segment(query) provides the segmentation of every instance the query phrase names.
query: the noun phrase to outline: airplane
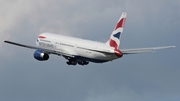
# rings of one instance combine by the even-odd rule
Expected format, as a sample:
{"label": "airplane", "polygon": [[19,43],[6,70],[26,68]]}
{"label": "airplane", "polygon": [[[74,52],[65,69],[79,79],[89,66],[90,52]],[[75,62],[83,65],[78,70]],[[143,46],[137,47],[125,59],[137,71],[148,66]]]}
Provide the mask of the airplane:
{"label": "airplane", "polygon": [[40,61],[44,61],[49,59],[49,54],[54,54],[59,56],[63,56],[67,61],[66,63],[69,65],[78,65],[76,64],[82,65],[86,65],[90,63],[88,62],[98,63],[102,63],[114,60],[123,57],[123,55],[134,54],[148,52],[150,52],[161,49],[173,48],[177,46],[168,46],[156,47],[146,48],[126,49],[119,50],[121,35],[122,35],[127,13],[123,12],[114,29],[108,41],[105,43],[94,41],[79,38],[68,36],[58,34],[48,33],[43,33],[39,35],[36,41],[36,46],[32,46],[18,43],[10,41],[3,41],[6,43],[23,47],[37,50],[34,53],[34,58]]}

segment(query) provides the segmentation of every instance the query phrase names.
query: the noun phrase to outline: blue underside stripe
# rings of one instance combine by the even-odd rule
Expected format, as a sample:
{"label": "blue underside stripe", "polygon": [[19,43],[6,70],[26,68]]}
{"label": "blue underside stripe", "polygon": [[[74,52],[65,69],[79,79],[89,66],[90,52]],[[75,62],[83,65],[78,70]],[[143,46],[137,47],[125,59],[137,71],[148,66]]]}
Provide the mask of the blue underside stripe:
{"label": "blue underside stripe", "polygon": [[80,56],[74,56],[75,59],[77,59],[91,62],[100,63],[106,62],[110,60],[106,60],[94,59]]}

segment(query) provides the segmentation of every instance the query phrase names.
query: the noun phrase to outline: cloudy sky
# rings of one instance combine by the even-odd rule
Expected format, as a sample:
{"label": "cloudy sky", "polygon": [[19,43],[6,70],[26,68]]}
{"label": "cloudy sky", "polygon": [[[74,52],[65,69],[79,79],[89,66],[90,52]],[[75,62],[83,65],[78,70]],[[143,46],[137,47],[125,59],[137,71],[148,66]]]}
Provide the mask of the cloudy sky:
{"label": "cloudy sky", "polygon": [[[180,55],[179,53],[180,49],[179,41],[180,39],[180,0],[148,0],[98,0],[94,1],[86,0],[6,0],[0,0],[0,82],[0,101],[180,101]],[[121,42],[121,49],[128,48],[135,48],[159,46],[172,45],[176,45],[178,48],[162,50],[152,53],[125,56],[122,58],[108,63],[100,64],[96,64],[92,63],[87,66],[68,66],[65,59],[59,56],[51,55],[49,60],[45,62],[39,62],[32,57],[35,50],[27,49],[6,44],[3,43],[4,40],[9,40],[26,44],[34,45],[38,34],[45,32],[50,32],[78,37],[105,42],[109,37],[114,27],[122,12],[127,12],[127,18]]]}

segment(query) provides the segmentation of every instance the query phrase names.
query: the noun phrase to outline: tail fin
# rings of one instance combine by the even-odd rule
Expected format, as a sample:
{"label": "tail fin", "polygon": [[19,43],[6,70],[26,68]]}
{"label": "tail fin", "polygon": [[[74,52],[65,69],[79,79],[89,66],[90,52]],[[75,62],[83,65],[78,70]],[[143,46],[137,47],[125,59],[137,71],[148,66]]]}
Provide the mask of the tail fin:
{"label": "tail fin", "polygon": [[115,27],[114,30],[111,35],[110,38],[106,43],[107,45],[114,48],[114,49],[118,49],[120,44],[121,35],[123,31],[124,23],[125,25],[126,15],[128,15],[124,12],[123,12]]}

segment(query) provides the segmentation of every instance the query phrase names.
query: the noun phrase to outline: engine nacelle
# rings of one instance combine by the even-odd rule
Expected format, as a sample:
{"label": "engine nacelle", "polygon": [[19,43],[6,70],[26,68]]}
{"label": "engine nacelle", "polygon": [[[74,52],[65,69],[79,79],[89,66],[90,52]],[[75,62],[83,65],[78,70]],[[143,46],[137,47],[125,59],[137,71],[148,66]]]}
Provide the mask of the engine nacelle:
{"label": "engine nacelle", "polygon": [[44,61],[49,59],[49,55],[45,53],[40,50],[36,50],[34,53],[34,58],[40,61]]}

